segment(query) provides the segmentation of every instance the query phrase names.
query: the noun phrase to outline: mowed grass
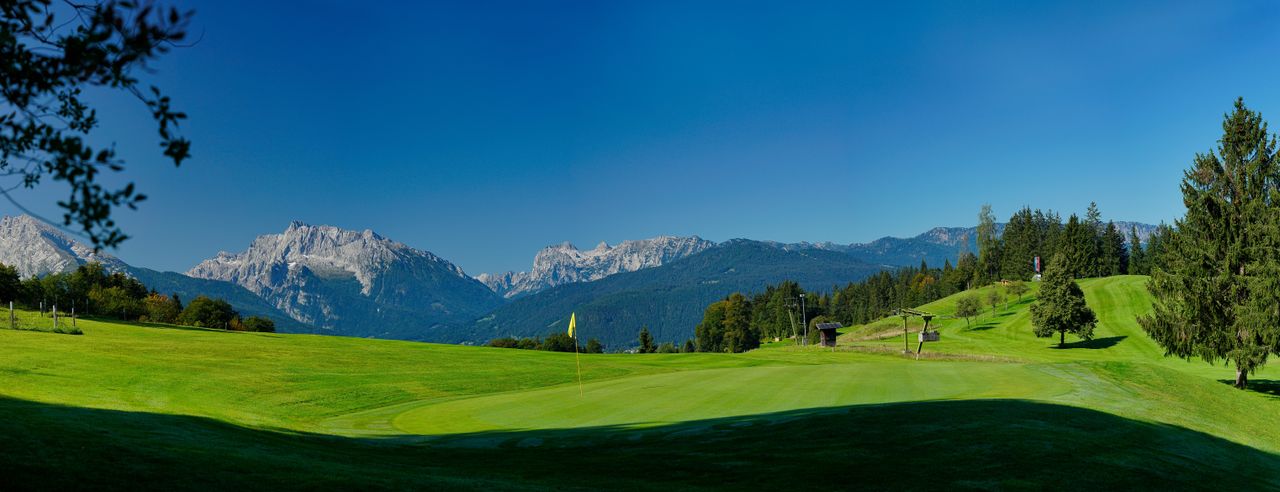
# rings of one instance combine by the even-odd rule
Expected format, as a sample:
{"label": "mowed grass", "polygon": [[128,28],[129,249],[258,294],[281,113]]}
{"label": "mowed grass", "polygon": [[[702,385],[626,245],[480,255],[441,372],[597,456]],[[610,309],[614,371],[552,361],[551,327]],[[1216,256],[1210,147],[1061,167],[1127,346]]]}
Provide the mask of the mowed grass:
{"label": "mowed grass", "polygon": [[[1141,276],[1083,280],[1089,302],[1102,319],[1094,341],[1056,349],[1057,340],[1033,337],[1026,309],[1035,293],[966,325],[965,320],[944,318],[954,310],[955,296],[921,307],[941,315],[942,341],[925,344],[924,352],[945,358],[903,357],[900,318],[848,329],[837,351],[779,345],[745,354],[582,355],[580,388],[573,354],[298,335],[253,334],[80,320],[81,336],[0,330],[0,476],[21,487],[84,486],[277,489],[282,488],[653,489],[792,488],[1163,488],[1280,488],[1280,399],[1260,391],[1237,391],[1217,380],[1231,378],[1232,369],[1166,358],[1133,319],[1150,308]],[[1259,389],[1274,388],[1275,368],[1254,376]],[[876,338],[893,327],[897,337]]]}

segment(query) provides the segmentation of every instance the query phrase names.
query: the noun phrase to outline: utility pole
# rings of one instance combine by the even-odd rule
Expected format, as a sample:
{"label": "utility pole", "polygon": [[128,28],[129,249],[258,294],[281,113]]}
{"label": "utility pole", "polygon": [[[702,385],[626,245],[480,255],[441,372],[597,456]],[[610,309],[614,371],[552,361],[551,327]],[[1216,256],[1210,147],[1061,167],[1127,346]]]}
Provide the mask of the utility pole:
{"label": "utility pole", "polygon": [[802,323],[804,327],[804,340],[803,344],[807,347],[808,337],[808,328],[806,314],[804,304],[805,295],[802,291],[799,295],[801,305]]}

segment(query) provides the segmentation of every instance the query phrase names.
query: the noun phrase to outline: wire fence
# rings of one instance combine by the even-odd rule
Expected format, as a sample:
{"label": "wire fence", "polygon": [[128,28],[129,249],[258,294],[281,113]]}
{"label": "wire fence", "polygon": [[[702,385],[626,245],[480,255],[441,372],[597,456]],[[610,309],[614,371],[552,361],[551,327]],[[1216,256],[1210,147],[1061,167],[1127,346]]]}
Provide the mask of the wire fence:
{"label": "wire fence", "polygon": [[32,331],[67,334],[83,334],[77,325],[79,321],[68,313],[51,310],[43,312],[18,310],[10,305],[1,308],[0,328],[15,330]]}

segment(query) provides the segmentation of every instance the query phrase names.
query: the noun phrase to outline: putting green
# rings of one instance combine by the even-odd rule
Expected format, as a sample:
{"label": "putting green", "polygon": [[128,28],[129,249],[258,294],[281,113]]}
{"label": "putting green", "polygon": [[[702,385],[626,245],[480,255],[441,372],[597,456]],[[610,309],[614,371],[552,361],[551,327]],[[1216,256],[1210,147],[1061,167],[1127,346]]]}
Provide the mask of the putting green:
{"label": "putting green", "polygon": [[890,359],[880,362],[793,366],[772,366],[703,370],[623,378],[586,384],[580,390],[577,385],[476,397],[420,406],[399,415],[393,422],[396,428],[409,434],[442,435],[502,430],[561,429],[597,427],[643,427],[669,425],[679,422],[817,408],[925,400],[1004,398],[1045,399],[1069,392],[1072,384],[1028,365],[954,362],[913,362]]}

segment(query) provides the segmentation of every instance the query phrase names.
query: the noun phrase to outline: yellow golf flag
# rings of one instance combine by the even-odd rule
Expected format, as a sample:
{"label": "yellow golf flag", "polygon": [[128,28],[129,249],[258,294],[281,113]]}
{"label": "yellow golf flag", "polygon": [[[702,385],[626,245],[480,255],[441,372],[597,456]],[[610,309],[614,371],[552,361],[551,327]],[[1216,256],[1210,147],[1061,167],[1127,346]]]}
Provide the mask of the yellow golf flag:
{"label": "yellow golf flag", "polygon": [[576,313],[571,313],[571,318],[569,323],[568,332],[568,336],[576,338],[575,332],[576,324]]}

